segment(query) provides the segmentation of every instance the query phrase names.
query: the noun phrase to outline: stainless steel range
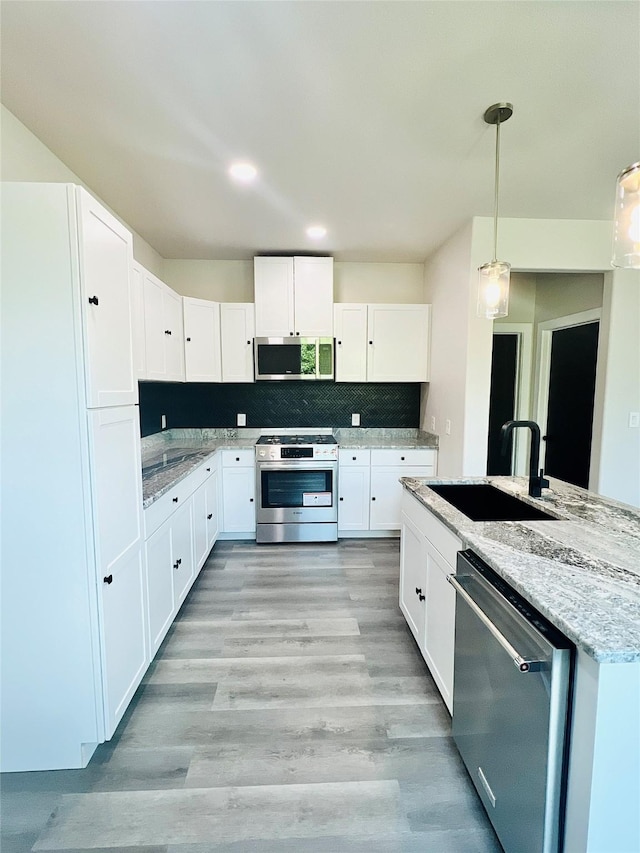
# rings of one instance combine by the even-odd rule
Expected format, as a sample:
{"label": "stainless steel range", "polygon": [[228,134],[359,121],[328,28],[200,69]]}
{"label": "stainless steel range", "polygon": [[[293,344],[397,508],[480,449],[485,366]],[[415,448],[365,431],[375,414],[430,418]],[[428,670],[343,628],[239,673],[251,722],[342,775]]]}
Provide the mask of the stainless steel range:
{"label": "stainless steel range", "polygon": [[257,529],[256,542],[261,543],[292,542],[324,542],[337,540],[337,490],[338,444],[331,434],[311,435],[262,435],[256,444],[257,512]]}

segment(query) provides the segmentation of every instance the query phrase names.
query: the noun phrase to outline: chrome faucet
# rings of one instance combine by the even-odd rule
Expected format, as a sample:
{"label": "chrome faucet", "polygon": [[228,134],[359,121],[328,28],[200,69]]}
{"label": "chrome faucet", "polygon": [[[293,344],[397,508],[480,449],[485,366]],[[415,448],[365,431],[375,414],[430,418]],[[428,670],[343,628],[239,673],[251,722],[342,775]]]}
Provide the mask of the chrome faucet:
{"label": "chrome faucet", "polygon": [[536,422],[525,420],[519,420],[505,422],[501,428],[502,444],[502,456],[507,455],[509,438],[514,429],[518,427],[528,427],[531,431],[531,440],[529,464],[529,483],[528,494],[533,497],[540,497],[542,488],[549,488],[549,481],[543,477],[543,470],[541,467],[538,474],[540,443],[540,428]]}

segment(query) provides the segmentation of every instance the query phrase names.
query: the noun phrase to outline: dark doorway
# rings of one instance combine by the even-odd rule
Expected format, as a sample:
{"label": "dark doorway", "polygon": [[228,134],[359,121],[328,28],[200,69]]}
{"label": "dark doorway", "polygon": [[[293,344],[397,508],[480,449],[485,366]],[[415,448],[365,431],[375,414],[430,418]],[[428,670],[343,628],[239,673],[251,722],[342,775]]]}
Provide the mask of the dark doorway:
{"label": "dark doorway", "polygon": [[507,452],[503,457],[500,435],[500,429],[505,422],[515,418],[517,368],[518,360],[518,334],[494,334],[493,339],[490,396],[488,450],[487,475],[510,475],[512,471],[512,449],[511,438]]}
{"label": "dark doorway", "polygon": [[592,434],[599,321],[569,328],[556,330],[552,334],[548,410],[546,432],[545,472],[552,476],[584,488],[588,488]]}

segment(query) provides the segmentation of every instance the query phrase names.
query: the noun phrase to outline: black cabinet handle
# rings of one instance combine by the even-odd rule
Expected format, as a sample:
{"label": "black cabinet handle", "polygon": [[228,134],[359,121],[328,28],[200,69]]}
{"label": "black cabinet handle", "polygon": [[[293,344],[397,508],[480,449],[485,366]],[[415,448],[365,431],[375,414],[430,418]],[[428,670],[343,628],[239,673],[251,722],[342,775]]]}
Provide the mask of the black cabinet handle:
{"label": "black cabinet handle", "polygon": [[352,458],[353,461],[356,461],[357,459],[356,455],[355,457],[354,455]]}
{"label": "black cabinet handle", "polygon": [[345,499],[342,497],[340,497],[339,500],[342,501]]}
{"label": "black cabinet handle", "polygon": [[213,514],[211,513],[207,515],[207,520],[211,520],[213,516]]}
{"label": "black cabinet handle", "polygon": [[239,459],[241,458],[237,457],[236,456],[235,461],[239,462],[241,460]]}
{"label": "black cabinet handle", "polygon": [[174,497],[172,500],[177,503],[179,499],[178,497]]}
{"label": "black cabinet handle", "polygon": [[173,565],[174,569],[178,569],[181,564],[182,561],[179,557]]}
{"label": "black cabinet handle", "polygon": [[372,345],[373,343],[373,341],[371,340],[368,341],[369,345]]}
{"label": "black cabinet handle", "polygon": [[103,578],[104,583],[108,584],[109,585],[112,583],[113,579],[113,578],[112,574],[109,575]]}
{"label": "black cabinet handle", "polygon": [[249,344],[250,346],[251,342],[249,339],[247,342],[248,346]]}
{"label": "black cabinet handle", "polygon": [[89,304],[93,304],[97,306],[99,304],[99,300],[97,296],[93,296],[88,298],[88,300]]}
{"label": "black cabinet handle", "polygon": [[337,343],[338,345],[342,345],[342,341],[338,340]]}
{"label": "black cabinet handle", "polygon": [[191,342],[191,337],[187,337],[186,340],[187,342]]}
{"label": "black cabinet handle", "polygon": [[207,472],[210,472],[211,470],[210,466],[209,468],[208,466],[206,469]]}
{"label": "black cabinet handle", "polygon": [[371,500],[374,501],[377,499],[374,497],[372,497]]}
{"label": "black cabinet handle", "polygon": [[298,332],[296,332],[296,336],[298,336],[301,334]]}
{"label": "black cabinet handle", "polygon": [[417,595],[423,594],[422,593],[422,589],[416,587],[415,591]]}
{"label": "black cabinet handle", "polygon": [[254,498],[250,498],[250,502],[254,502]]}
{"label": "black cabinet handle", "polygon": [[405,457],[403,456],[401,456],[401,461],[405,461]]}
{"label": "black cabinet handle", "polygon": [[165,335],[170,335],[172,334],[171,330],[165,330]]}
{"label": "black cabinet handle", "polygon": [[294,333],[292,330],[289,334],[290,334],[291,337],[292,335],[293,337]]}
{"label": "black cabinet handle", "polygon": [[421,594],[419,594],[419,601],[424,601],[425,599],[425,595]]}

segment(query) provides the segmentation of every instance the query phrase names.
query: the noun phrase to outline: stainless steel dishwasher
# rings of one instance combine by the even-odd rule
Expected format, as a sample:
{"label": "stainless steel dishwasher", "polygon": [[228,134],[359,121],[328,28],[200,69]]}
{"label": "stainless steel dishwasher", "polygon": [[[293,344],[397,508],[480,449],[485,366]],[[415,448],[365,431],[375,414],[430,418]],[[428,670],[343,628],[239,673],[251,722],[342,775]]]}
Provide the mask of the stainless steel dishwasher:
{"label": "stainless steel dishwasher", "polygon": [[471,551],[461,551],[457,559],[457,574],[447,578],[457,591],[456,612],[453,715],[453,737],[462,758],[506,853],[556,853],[562,849],[568,730],[574,646],[562,634]]}

